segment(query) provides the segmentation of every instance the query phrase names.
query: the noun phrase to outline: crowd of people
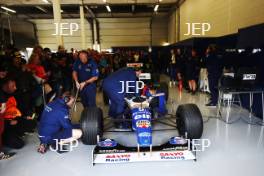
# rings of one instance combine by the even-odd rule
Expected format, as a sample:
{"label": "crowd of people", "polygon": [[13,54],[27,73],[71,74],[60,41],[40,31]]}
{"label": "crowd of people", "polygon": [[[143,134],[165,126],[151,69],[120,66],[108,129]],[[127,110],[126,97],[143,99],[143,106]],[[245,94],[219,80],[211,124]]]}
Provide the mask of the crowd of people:
{"label": "crowd of people", "polygon": [[[126,67],[127,63],[143,63],[144,71],[153,73],[158,72],[162,72],[163,68],[167,68],[167,72],[170,78],[169,86],[172,87],[177,84],[185,87],[188,91],[194,95],[197,91],[199,86],[198,81],[201,68],[206,68],[211,96],[208,106],[216,106],[218,98],[218,82],[223,71],[223,68],[236,70],[241,66],[255,66],[259,68],[260,74],[264,75],[261,66],[263,69],[263,47],[261,52],[254,54],[248,50],[242,53],[231,53],[220,52],[216,45],[209,45],[203,55],[195,48],[182,50],[178,48],[171,49],[170,53],[165,54],[158,52],[155,56],[150,52],[142,50],[117,49],[114,53],[99,52],[89,49],[77,52],[74,48],[68,53],[63,46],[59,46],[56,53],[52,53],[49,48],[43,48],[39,45],[34,48],[32,53],[27,62],[15,47],[6,47],[0,58],[0,101],[1,105],[0,110],[0,160],[10,158],[15,154],[6,152],[2,150],[2,145],[16,149],[22,148],[25,144],[23,136],[34,131],[38,121],[45,123],[46,119],[49,119],[53,107],[61,107],[62,119],[59,120],[62,126],[69,126],[70,122],[62,120],[64,116],[68,116],[66,109],[72,105],[72,99],[69,93],[73,91],[75,87],[80,90],[80,94],[83,106],[88,107],[96,106],[96,88],[101,86],[100,81],[104,79],[111,73]],[[67,134],[60,134],[61,136],[70,138],[75,135],[74,139],[81,137],[80,131],[73,131],[71,127]],[[40,133],[46,135],[51,129],[42,124]],[[46,146],[41,144],[39,151],[45,154]],[[56,102],[48,106],[49,108],[43,108],[53,100]],[[51,137],[42,139],[40,134],[40,140],[49,141]],[[45,120],[40,119],[44,109],[43,118]],[[54,99],[61,98],[55,101]]]}
{"label": "crowd of people", "polygon": [[185,87],[187,91],[193,95],[195,95],[199,88],[198,84],[200,73],[201,68],[206,68],[208,75],[209,86],[211,94],[211,101],[206,105],[211,106],[215,106],[217,101],[217,90],[216,90],[218,83],[219,77],[221,76],[223,68],[223,56],[217,50],[217,46],[212,44],[208,46],[203,56],[199,56],[197,49],[193,48],[182,53],[181,49],[171,49],[171,58],[169,64],[170,81],[169,85],[170,87],[175,86],[177,80],[179,85]]}
{"label": "crowd of people", "polygon": [[[88,49],[84,51],[77,51],[73,49],[68,54],[63,46],[59,46],[56,53],[52,53],[49,48],[43,48],[39,45],[34,47],[33,51],[28,60],[25,59],[18,50],[12,46],[8,46],[1,52],[0,59],[0,101],[1,105],[0,118],[0,159],[7,159],[15,154],[2,151],[2,145],[15,149],[20,149],[25,145],[24,136],[28,133],[33,133],[36,128],[38,120],[39,124],[40,141],[47,140],[41,138],[41,134],[45,134],[50,132],[50,126],[45,126],[46,110],[45,105],[54,100],[56,106],[61,105],[61,101],[55,98],[61,98],[66,99],[63,95],[67,92],[71,92],[75,86],[80,90],[80,94],[83,106],[88,107],[95,106],[97,80],[105,78],[110,72],[125,66],[115,61],[113,55],[104,53],[100,53],[94,50]],[[64,112],[69,107],[67,102],[63,101],[66,106],[61,106],[55,114],[60,110]],[[61,123],[62,127],[66,124],[70,125],[69,120]],[[66,136],[63,133],[57,135]],[[43,152],[43,147],[39,150]]]}
{"label": "crowd of people", "polygon": [[253,48],[249,47],[239,53],[238,50],[234,50],[228,52],[220,49],[217,45],[211,43],[204,51],[199,48],[185,48],[181,50],[181,48],[171,49],[170,57],[168,67],[168,71],[170,76],[170,80],[169,85],[172,86],[178,81],[178,85],[182,85],[186,90],[194,95],[198,91],[200,86],[198,85],[201,80],[201,69],[206,71],[206,76],[208,83],[209,88],[209,92],[211,96],[207,106],[216,106],[218,99],[218,94],[219,80],[224,72],[231,72],[237,74],[240,68],[250,68],[255,70],[258,75],[258,80],[257,81],[260,86],[264,86],[263,75],[263,57],[264,51],[262,46],[259,52],[253,52]]}
{"label": "crowd of people", "polygon": [[[2,145],[3,145],[9,148],[20,149],[25,145],[24,136],[28,133],[33,133],[39,120],[45,104],[57,97],[60,97],[65,92],[69,92],[73,89],[72,71],[73,65],[78,57],[78,53],[73,50],[71,53],[67,53],[63,46],[59,46],[57,53],[52,53],[50,49],[39,46],[35,46],[32,53],[27,62],[18,50],[12,46],[8,46],[1,52],[0,65],[0,101],[1,105],[0,118],[0,159],[7,159],[15,154],[2,151]],[[97,52],[92,51],[88,51],[89,55]]]}

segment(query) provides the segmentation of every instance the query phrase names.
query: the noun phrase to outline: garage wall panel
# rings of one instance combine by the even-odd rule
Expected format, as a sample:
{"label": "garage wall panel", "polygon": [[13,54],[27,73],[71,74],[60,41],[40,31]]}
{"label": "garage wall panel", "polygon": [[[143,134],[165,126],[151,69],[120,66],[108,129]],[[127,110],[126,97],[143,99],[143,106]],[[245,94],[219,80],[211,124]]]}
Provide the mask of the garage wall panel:
{"label": "garage wall panel", "polygon": [[[35,23],[37,28],[37,34],[40,45],[51,48],[53,50],[57,50],[56,39],[57,38],[53,35],[56,31],[53,19],[41,19],[35,20],[30,20]],[[80,23],[80,19],[63,19],[62,18],[61,23],[77,23],[79,27],[79,30],[72,33],[72,35],[63,36],[64,46],[66,49],[70,50],[71,48],[80,49],[81,49],[81,36]],[[85,22],[85,26],[86,44],[87,48],[92,48],[92,33],[90,28],[90,24],[86,21]],[[70,34],[69,30],[64,30],[63,33]],[[65,25],[62,27],[69,27],[69,25]]]}
{"label": "garage wall panel", "polygon": [[120,23],[117,22],[113,23],[100,23],[100,27],[103,29],[139,29],[137,28],[142,29],[148,29],[149,27],[149,22],[118,22]]}
{"label": "garage wall panel", "polygon": [[176,17],[175,19],[176,12],[173,12],[168,18],[168,42],[171,43],[175,43],[176,41]]}
{"label": "garage wall panel", "polygon": [[[252,1],[244,0],[237,1],[237,0],[187,0],[180,6],[180,41],[195,36],[189,35],[190,36],[183,35],[188,31],[186,23],[199,23],[210,22],[212,29],[204,36],[213,36],[211,37],[221,36],[229,34],[236,33],[238,29],[257,24],[264,23],[264,0],[256,0]],[[174,27],[170,19],[169,25],[169,29],[173,31]],[[171,39],[172,34],[169,34],[169,38]]]}
{"label": "garage wall panel", "polygon": [[[55,29],[52,29],[48,30],[38,30],[38,35],[41,36],[51,36],[54,32],[55,34]],[[86,29],[85,32],[87,37],[91,37],[92,35],[90,29]],[[81,35],[81,31],[79,30],[77,31],[73,31],[73,36],[79,36]],[[69,33],[69,31],[65,31],[67,30],[63,31],[65,33]]]}
{"label": "garage wall panel", "polygon": [[122,35],[123,36],[128,35],[128,34],[132,36],[139,35],[150,35],[150,30],[142,29],[124,29],[126,30],[122,29],[100,29],[100,34],[103,35],[114,36],[118,36]]}
{"label": "garage wall panel", "polygon": [[157,18],[153,18],[152,23],[152,45],[157,46],[159,46],[165,43],[166,42],[168,42],[168,21],[166,17],[155,17]]}
{"label": "garage wall panel", "polygon": [[138,42],[143,41],[149,41],[150,37],[149,35],[138,35],[136,36],[113,36],[115,37],[111,36],[104,36],[103,44],[105,42],[111,41],[114,42],[135,42],[140,41]]}
{"label": "garage wall panel", "polygon": [[102,49],[107,49],[116,46],[149,46],[152,42],[152,45],[157,45],[159,46],[168,41],[168,22],[166,17],[152,17],[152,29],[151,26],[151,18],[99,18],[100,34],[100,41]]}
{"label": "garage wall panel", "polygon": [[128,23],[126,22],[133,23],[149,23],[149,18],[101,18],[98,20],[102,23]]}
{"label": "garage wall panel", "polygon": [[150,22],[150,18],[99,18],[100,36],[101,49],[108,49],[115,46],[149,46],[150,44],[151,39]]}

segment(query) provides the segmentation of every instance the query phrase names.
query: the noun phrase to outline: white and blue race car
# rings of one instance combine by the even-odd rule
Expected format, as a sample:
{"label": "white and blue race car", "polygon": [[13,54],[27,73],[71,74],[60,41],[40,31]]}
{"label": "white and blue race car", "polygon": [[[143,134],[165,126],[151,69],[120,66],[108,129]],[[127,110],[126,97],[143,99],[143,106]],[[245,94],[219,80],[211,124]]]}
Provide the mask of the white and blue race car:
{"label": "white and blue race car", "polygon": [[[102,110],[97,107],[90,107],[83,110],[81,117],[81,126],[83,133],[82,140],[84,144],[91,145],[96,145],[93,151],[93,164],[100,163],[124,163],[131,162],[154,161],[190,160],[196,160],[196,156],[195,151],[192,150],[192,144],[190,141],[201,138],[203,131],[203,121],[201,113],[198,107],[194,104],[188,104],[180,105],[177,110],[175,115],[165,114],[159,114],[159,111],[153,110],[156,108],[153,103],[157,105],[158,97],[164,95],[162,92],[148,97],[142,96],[129,98],[125,98],[127,105],[127,109],[124,114],[127,118],[119,119],[104,118]],[[109,121],[125,121],[130,123],[130,131],[133,132],[137,140],[137,145],[133,147],[126,146],[119,144],[116,140],[110,139],[104,139],[103,136],[104,132],[117,132],[121,133],[122,131],[111,130],[111,125],[109,128]],[[158,146],[153,146],[152,141],[152,132],[154,131],[153,126],[156,123],[161,123],[166,124],[166,122],[162,122],[162,120],[167,120],[174,121],[174,129],[179,131],[179,136],[175,137],[169,137],[167,142]]]}

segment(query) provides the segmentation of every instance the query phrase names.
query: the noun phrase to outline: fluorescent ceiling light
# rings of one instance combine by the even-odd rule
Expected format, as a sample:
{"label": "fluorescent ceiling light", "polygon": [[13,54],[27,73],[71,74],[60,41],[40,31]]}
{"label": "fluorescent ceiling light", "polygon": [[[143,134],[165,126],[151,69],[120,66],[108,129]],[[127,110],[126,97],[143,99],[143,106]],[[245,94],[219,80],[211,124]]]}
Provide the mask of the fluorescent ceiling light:
{"label": "fluorescent ceiling light", "polygon": [[165,42],[161,45],[166,46],[170,45],[170,43],[166,42]]}
{"label": "fluorescent ceiling light", "polygon": [[162,2],[162,0],[159,0],[159,2]]}
{"label": "fluorescent ceiling light", "polygon": [[39,6],[36,6],[36,8],[43,12],[47,13],[47,10]]}
{"label": "fluorescent ceiling light", "polygon": [[111,12],[111,9],[109,5],[106,5],[107,11],[110,12]]}
{"label": "fluorescent ceiling light", "polygon": [[106,0],[103,0],[103,2],[106,2]]}
{"label": "fluorescent ceiling light", "polygon": [[1,6],[1,8],[7,11],[14,13],[16,13],[16,11],[11,9],[4,6]]}
{"label": "fluorescent ceiling light", "polygon": [[44,2],[48,4],[49,4],[49,1],[47,0],[41,0]]}
{"label": "fluorescent ceiling light", "polygon": [[157,12],[159,5],[157,4],[156,6],[155,4],[154,11]]}

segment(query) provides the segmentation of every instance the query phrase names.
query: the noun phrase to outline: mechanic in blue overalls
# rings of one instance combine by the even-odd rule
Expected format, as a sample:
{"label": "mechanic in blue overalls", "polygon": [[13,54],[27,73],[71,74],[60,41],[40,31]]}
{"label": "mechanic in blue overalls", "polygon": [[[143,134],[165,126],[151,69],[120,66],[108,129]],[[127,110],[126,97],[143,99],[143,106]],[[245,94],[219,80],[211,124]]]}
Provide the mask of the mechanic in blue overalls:
{"label": "mechanic in blue overalls", "polygon": [[77,125],[72,125],[70,120],[69,117],[69,110],[72,106],[74,102],[74,98],[68,93],[64,93],[61,97],[58,98],[46,105],[42,114],[41,117],[38,130],[40,142],[40,145],[38,149],[38,152],[44,154],[47,150],[50,145],[54,148],[60,153],[60,147],[57,146],[64,146],[64,144],[72,143],[72,142],[77,140],[77,139],[81,138],[82,134],[82,132],[79,128],[74,129]]}
{"label": "mechanic in blue overalls", "polygon": [[88,58],[88,53],[85,51],[80,51],[79,55],[79,59],[74,63],[73,68],[73,78],[76,84],[77,89],[80,89],[81,100],[84,107],[95,107],[96,105],[96,85],[95,81],[98,79],[99,73],[98,68],[96,63],[92,58]]}
{"label": "mechanic in blue overalls", "polygon": [[[136,84],[137,78],[135,70],[132,68],[122,68],[111,74],[103,80],[103,85],[102,83],[103,90],[106,94],[110,100],[109,116],[115,119],[121,119],[123,118],[123,114],[125,110],[125,102],[124,98],[128,96],[134,96],[133,93],[128,93],[128,91],[122,90],[127,87],[127,86],[123,84],[129,83],[129,92],[133,92],[136,93]],[[127,123],[115,123],[115,127],[118,128],[127,128]]]}

